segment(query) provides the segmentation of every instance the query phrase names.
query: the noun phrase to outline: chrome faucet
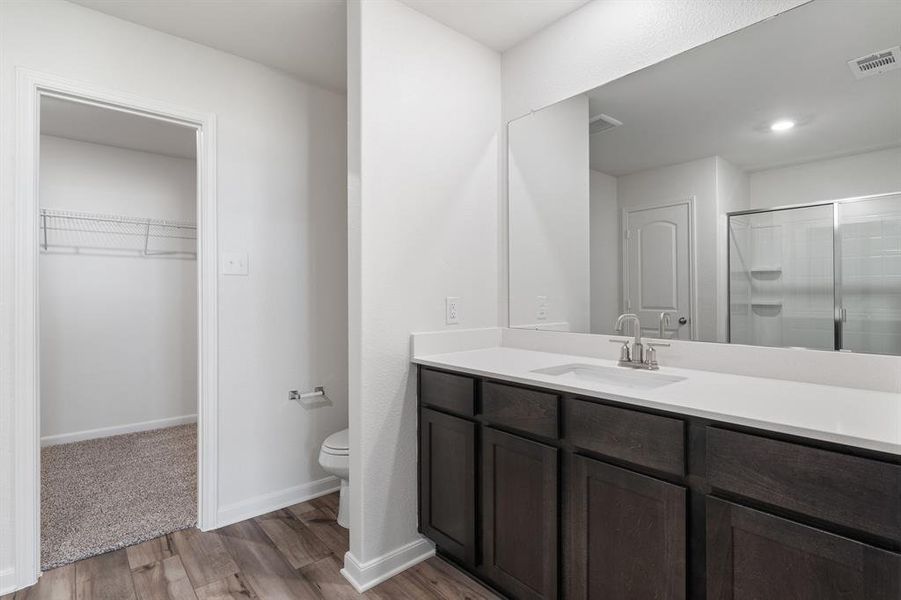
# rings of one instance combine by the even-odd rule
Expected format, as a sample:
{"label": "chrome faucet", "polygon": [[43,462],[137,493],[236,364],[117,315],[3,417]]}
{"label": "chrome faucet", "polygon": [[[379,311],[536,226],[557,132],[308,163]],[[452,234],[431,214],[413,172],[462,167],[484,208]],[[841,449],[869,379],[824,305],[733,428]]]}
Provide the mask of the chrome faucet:
{"label": "chrome faucet", "polygon": [[670,326],[671,320],[671,316],[669,312],[664,311],[659,314],[659,326],[658,339],[665,339],[665,333],[666,327]]}
{"label": "chrome faucet", "polygon": [[[622,315],[617,319],[616,326],[617,333],[622,333],[626,321],[633,321],[635,330],[631,351],[629,345],[629,340],[621,340],[613,339],[609,342],[622,344],[620,353],[619,366],[652,370],[659,369],[656,354],[656,347],[667,347],[671,344],[659,342],[650,342],[646,344],[648,348],[647,352],[644,351],[644,345],[641,339],[641,329],[639,317],[635,314],[627,313]],[[662,330],[663,315],[661,315],[661,328]]]}
{"label": "chrome faucet", "polygon": [[615,328],[617,333],[623,333],[624,325],[626,321],[630,321],[634,322],[634,338],[631,350],[631,357],[630,362],[634,365],[639,365],[644,363],[644,356],[643,347],[641,339],[641,328],[639,316],[630,312],[619,316],[616,322]]}

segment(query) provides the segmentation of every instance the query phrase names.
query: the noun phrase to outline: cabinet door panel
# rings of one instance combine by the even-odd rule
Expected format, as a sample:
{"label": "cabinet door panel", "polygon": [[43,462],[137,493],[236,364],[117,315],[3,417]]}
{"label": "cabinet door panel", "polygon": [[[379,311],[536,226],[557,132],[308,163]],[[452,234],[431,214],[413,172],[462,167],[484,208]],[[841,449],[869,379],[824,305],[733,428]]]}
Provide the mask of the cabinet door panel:
{"label": "cabinet door panel", "polygon": [[475,514],[476,496],[476,423],[423,408],[421,412],[420,465],[420,487],[421,531],[436,543],[440,550],[469,565],[476,565],[476,518]]}
{"label": "cabinet door panel", "polygon": [[567,554],[570,598],[582,600],[629,600],[640,598],[680,600],[686,597],[686,494],[685,488],[577,455],[573,456],[568,497],[570,550]]}
{"label": "cabinet door panel", "polygon": [[707,498],[707,600],[735,600],[761,598],[790,598],[794,600],[897,600],[901,595],[901,555],[878,549],[859,542],[715,498]]}
{"label": "cabinet door panel", "polygon": [[485,427],[483,431],[483,553],[485,574],[500,587],[517,599],[555,599],[557,595],[557,449]]}

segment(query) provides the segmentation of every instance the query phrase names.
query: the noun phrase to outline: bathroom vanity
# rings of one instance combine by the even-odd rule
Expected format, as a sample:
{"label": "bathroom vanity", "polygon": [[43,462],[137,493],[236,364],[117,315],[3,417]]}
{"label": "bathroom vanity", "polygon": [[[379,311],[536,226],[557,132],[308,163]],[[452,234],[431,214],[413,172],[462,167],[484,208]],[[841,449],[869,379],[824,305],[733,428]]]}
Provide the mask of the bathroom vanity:
{"label": "bathroom vanity", "polygon": [[[901,361],[901,194],[898,98],[901,88],[897,34],[901,4],[814,1],[670,59],[509,118],[506,129],[506,263],[500,271],[507,302],[498,343],[463,350],[444,340],[413,356],[418,369],[420,531],[436,543],[438,552],[513,599],[901,600]],[[631,349],[610,334],[633,337]]]}
{"label": "bathroom vanity", "polygon": [[[819,395],[826,411],[840,411],[841,397],[861,404],[861,411],[884,409],[888,394],[669,368],[656,373],[623,370],[625,378],[608,385],[615,362],[581,359],[582,375],[530,368],[553,362],[554,354],[497,348],[414,359],[418,363],[420,532],[436,543],[438,552],[510,598],[534,599],[761,598],[896,600],[901,596],[901,454],[884,444],[848,437],[812,423],[808,434],[796,419],[791,427],[769,426],[746,410],[732,409],[758,390],[763,402],[782,402],[772,394]],[[681,397],[722,393],[721,404],[685,401]],[[555,364],[564,365],[574,358],[562,356]]]}

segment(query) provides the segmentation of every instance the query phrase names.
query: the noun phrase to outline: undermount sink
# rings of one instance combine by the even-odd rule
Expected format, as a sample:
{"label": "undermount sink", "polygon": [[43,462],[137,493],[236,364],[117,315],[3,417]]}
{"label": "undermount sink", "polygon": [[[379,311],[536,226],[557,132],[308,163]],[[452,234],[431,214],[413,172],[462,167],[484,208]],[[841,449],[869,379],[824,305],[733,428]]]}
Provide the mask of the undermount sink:
{"label": "undermount sink", "polygon": [[554,376],[571,380],[600,383],[605,383],[622,387],[647,390],[661,387],[686,380],[686,377],[662,374],[644,370],[583,364],[566,364],[564,365],[532,370],[532,373]]}

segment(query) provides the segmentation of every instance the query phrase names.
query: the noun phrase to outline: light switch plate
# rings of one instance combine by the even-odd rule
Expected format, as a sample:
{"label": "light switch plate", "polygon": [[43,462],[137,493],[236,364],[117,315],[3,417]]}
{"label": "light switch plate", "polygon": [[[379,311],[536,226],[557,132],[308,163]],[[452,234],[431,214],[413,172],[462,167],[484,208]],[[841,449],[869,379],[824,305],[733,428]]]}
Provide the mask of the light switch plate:
{"label": "light switch plate", "polygon": [[226,275],[248,276],[248,256],[246,252],[223,252],[221,255],[221,274]]}

